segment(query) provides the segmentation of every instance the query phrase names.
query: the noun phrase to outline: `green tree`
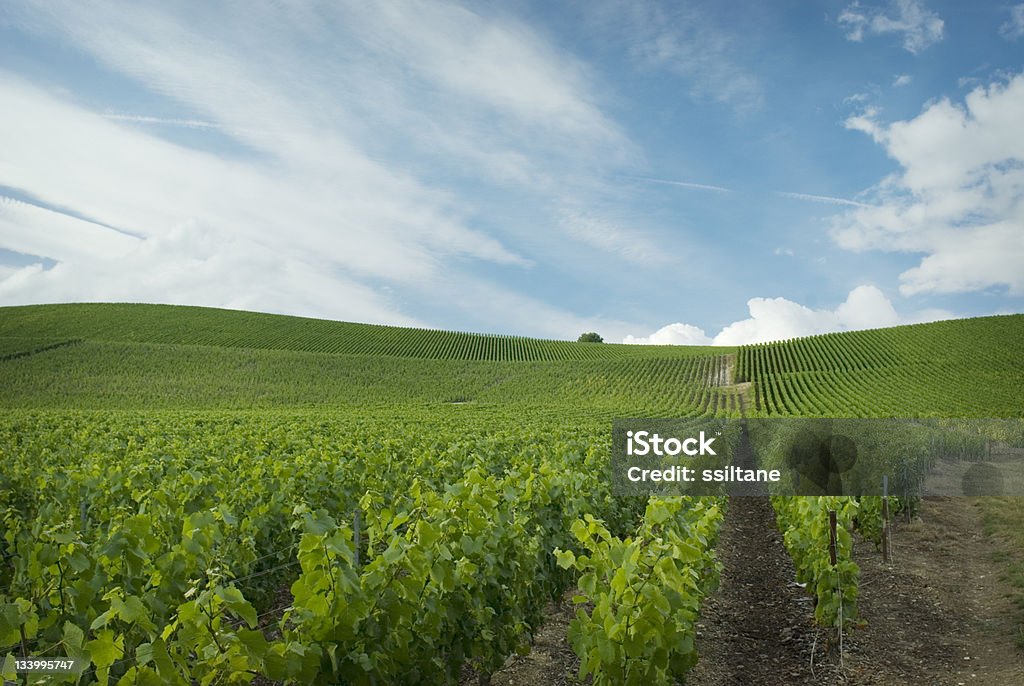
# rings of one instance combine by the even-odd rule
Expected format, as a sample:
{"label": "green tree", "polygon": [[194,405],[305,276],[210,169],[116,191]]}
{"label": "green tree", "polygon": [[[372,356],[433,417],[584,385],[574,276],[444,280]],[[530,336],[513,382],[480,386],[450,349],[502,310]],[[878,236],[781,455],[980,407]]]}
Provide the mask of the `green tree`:
{"label": "green tree", "polygon": [[577,342],[590,343],[603,343],[603,338],[598,334],[594,332],[587,332],[580,335]]}

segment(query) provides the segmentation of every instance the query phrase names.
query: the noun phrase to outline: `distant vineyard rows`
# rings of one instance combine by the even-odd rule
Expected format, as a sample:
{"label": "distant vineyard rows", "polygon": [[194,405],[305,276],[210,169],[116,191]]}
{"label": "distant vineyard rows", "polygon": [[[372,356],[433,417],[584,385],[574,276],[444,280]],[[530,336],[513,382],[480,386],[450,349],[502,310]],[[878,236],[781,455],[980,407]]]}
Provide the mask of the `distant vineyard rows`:
{"label": "distant vineyard rows", "polygon": [[[78,409],[186,409],[307,407],[370,408],[381,413],[434,411],[473,415],[486,412],[523,418],[537,416],[613,419],[617,416],[725,416],[739,414],[740,390],[714,384],[728,378],[732,357],[723,355],[654,359],[586,360],[531,363],[467,360],[419,360],[373,356],[330,355],[300,352],[105,342],[86,342],[27,355],[17,352],[5,362],[0,381],[0,406]],[[6,340],[13,351],[35,350],[33,341],[0,337],[0,349]]]}
{"label": "distant vineyard rows", "polygon": [[753,383],[753,412],[762,415],[892,417],[925,416],[1024,417],[1024,401],[1020,390],[1024,385],[1024,367],[1019,363],[1024,354],[1024,318],[1015,315],[816,336],[781,342],[742,347],[738,353],[736,381]]}
{"label": "distant vineyard rows", "polygon": [[580,343],[567,341],[362,324],[228,310],[178,306],[115,304],[103,303],[0,308],[0,336],[22,337],[46,330],[47,335],[90,340],[283,350],[354,355],[368,355],[428,359],[510,361],[536,361],[681,357],[732,352],[721,348]]}

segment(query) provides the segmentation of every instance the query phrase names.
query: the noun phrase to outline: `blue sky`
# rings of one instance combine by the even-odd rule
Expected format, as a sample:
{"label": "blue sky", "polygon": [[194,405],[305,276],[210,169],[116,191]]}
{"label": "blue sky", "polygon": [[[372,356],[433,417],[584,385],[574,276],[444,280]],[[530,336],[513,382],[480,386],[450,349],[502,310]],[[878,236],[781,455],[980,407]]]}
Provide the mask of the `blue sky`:
{"label": "blue sky", "polygon": [[3,3],[0,20],[0,304],[85,301],[159,302],[216,306],[349,320],[565,338],[594,329],[611,341],[732,344],[933,319],[1022,311],[1024,275],[1024,4],[898,0],[878,2],[595,2],[155,3]]}

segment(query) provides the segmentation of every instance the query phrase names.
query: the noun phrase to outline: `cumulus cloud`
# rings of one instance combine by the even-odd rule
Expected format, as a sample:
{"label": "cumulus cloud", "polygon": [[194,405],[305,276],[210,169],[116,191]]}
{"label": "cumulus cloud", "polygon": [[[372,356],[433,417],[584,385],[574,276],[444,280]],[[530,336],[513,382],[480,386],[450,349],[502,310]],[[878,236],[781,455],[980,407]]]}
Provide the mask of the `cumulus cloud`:
{"label": "cumulus cloud", "polygon": [[996,287],[1015,295],[1024,293],[1024,187],[1024,131],[1018,123],[1024,119],[1024,73],[1004,82],[974,89],[961,104],[944,99],[931,103],[916,118],[885,124],[872,112],[846,120],[846,127],[869,134],[901,166],[901,171],[882,180],[871,192],[874,202],[837,217],[832,228],[832,235],[841,247],[854,251],[881,250],[924,254],[919,265],[900,274],[902,295],[978,291]]}
{"label": "cumulus cloud", "polygon": [[783,298],[754,298],[748,301],[749,318],[727,325],[714,339],[715,345],[739,345],[785,339],[837,331],[894,326],[900,321],[891,303],[877,287],[865,285],[854,289],[843,303],[833,310],[816,310]]}
{"label": "cumulus cloud", "polygon": [[750,317],[727,325],[715,337],[709,337],[701,328],[681,323],[669,324],[647,337],[626,336],[623,343],[734,346],[773,341],[833,332],[888,327],[902,324],[951,318],[953,314],[940,310],[927,310],[900,317],[891,302],[878,287],[862,284],[851,291],[845,301],[833,309],[813,309],[784,298],[751,298],[747,304]]}
{"label": "cumulus cloud", "polygon": [[926,8],[921,0],[894,0],[887,9],[876,7],[864,7],[858,2],[851,3],[838,17],[838,23],[847,30],[846,39],[856,42],[862,41],[866,35],[898,34],[902,36],[902,46],[906,51],[916,54],[942,40],[944,33],[944,22],[936,13]]}
{"label": "cumulus cloud", "polygon": [[640,337],[629,335],[623,339],[623,343],[630,344],[655,345],[711,345],[713,342],[700,327],[681,323],[673,323],[661,328],[648,336]]}
{"label": "cumulus cloud", "polygon": [[893,87],[902,87],[908,85],[912,82],[912,76],[908,74],[900,74],[895,77],[893,81]]}
{"label": "cumulus cloud", "polygon": [[1001,25],[999,31],[1001,36],[1008,40],[1016,40],[1024,36],[1024,3],[1009,7],[1010,18]]}

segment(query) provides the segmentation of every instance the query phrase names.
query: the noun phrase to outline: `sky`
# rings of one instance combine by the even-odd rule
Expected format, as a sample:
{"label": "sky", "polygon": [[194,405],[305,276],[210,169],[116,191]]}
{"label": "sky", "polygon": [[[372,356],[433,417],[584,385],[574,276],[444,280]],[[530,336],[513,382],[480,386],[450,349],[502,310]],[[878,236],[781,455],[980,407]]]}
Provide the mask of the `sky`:
{"label": "sky", "polygon": [[570,339],[594,330],[611,342],[733,345],[829,332],[1024,310],[1024,4],[927,0],[730,2],[582,0],[578,2],[159,2],[9,2],[0,3],[0,305],[95,301],[191,304],[365,322]]}

